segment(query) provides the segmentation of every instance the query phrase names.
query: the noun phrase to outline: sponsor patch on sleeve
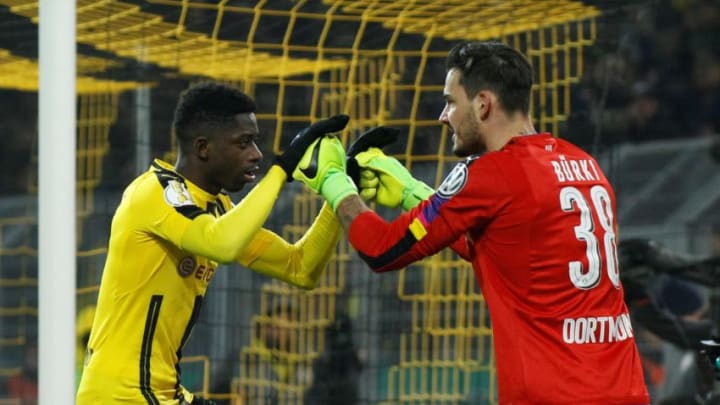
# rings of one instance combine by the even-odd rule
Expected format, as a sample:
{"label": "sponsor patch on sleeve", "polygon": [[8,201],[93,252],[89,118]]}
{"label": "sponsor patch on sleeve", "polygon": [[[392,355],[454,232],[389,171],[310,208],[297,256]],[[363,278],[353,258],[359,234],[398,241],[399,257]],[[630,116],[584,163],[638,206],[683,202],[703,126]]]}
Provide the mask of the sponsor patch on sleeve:
{"label": "sponsor patch on sleeve", "polygon": [[181,259],[178,263],[177,268],[179,275],[184,278],[190,275],[194,272],[196,263],[193,257],[187,256]]}
{"label": "sponsor patch on sleeve", "polygon": [[195,205],[189,192],[187,189],[185,184],[176,180],[169,180],[164,190],[164,197],[166,202],[170,205],[174,207],[178,207],[191,205]]}
{"label": "sponsor patch on sleeve", "polygon": [[467,183],[468,169],[466,162],[461,162],[455,166],[441,184],[436,193],[441,197],[447,199],[453,196],[462,190]]}

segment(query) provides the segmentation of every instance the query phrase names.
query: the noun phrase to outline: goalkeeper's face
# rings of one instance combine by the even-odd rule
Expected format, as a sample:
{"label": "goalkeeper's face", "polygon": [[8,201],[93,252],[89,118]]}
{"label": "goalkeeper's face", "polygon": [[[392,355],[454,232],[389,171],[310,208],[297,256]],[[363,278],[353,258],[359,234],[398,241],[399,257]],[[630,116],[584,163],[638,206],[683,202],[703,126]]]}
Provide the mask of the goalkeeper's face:
{"label": "goalkeeper's face", "polygon": [[246,183],[250,183],[256,180],[259,170],[259,165],[263,156],[256,143],[259,133],[256,118],[253,113],[236,115],[237,126],[219,130],[212,138],[211,144],[208,148],[208,179],[221,188],[229,192],[235,192],[241,190]]}
{"label": "goalkeeper's face", "polygon": [[478,96],[471,100],[468,96],[464,87],[459,83],[462,73],[456,69],[451,69],[448,73],[446,79],[445,86],[443,91],[446,102],[445,106],[439,118],[440,122],[448,126],[453,144],[453,153],[459,157],[465,157],[474,154],[483,153],[486,149],[486,143],[479,126],[478,113],[481,102]]}

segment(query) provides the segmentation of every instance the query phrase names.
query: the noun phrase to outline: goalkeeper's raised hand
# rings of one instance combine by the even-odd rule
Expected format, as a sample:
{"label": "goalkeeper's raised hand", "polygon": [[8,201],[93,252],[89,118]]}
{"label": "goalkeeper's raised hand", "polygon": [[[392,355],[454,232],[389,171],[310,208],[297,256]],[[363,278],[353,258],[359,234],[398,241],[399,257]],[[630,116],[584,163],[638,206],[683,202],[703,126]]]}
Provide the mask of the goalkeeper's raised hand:
{"label": "goalkeeper's raised hand", "polygon": [[316,140],[301,158],[297,167],[293,173],[294,178],[301,181],[314,191],[324,197],[335,211],[342,200],[351,195],[358,195],[357,188],[346,172],[346,156],[345,151],[340,140],[330,135]]}
{"label": "goalkeeper's raised hand", "polygon": [[[366,151],[358,153],[355,157],[361,172],[360,181],[360,186],[363,190],[372,188],[375,183],[377,188],[375,199],[376,203],[393,208],[399,206],[408,211],[433,194],[434,190],[421,181],[414,178],[404,166],[394,158],[386,155],[379,148],[371,147]],[[373,173],[377,178],[373,178]]]}
{"label": "goalkeeper's raised hand", "polygon": [[286,150],[275,158],[275,164],[281,167],[286,173],[288,182],[293,181],[293,174],[303,156],[313,142],[324,136],[324,135],[340,131],[345,128],[349,120],[349,116],[340,114],[317,122],[304,129],[296,135]]}
{"label": "goalkeeper's raised hand", "polygon": [[347,172],[360,191],[360,196],[367,201],[372,200],[376,197],[378,181],[377,177],[374,172],[366,169],[361,169],[355,157],[358,153],[366,151],[371,147],[375,147],[380,149],[395,142],[399,135],[399,130],[389,127],[380,126],[371,129],[365,132],[361,135],[351,144],[347,150]]}

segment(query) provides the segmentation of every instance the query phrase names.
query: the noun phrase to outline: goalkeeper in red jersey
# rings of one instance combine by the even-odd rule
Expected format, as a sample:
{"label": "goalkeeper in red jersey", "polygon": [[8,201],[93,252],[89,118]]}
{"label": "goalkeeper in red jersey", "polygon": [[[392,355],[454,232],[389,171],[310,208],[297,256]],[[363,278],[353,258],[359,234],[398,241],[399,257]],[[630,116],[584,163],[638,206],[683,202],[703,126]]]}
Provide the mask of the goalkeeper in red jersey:
{"label": "goalkeeper in red jersey", "polygon": [[255,103],[250,97],[227,85],[205,83],[190,88],[183,93],[176,107],[173,128],[179,151],[175,165],[158,160],[127,187],[113,218],[107,258],[104,269],[82,377],[77,396],[78,405],[123,403],[176,405],[213,403],[193,396],[181,384],[178,366],[182,349],[198,317],[208,285],[220,263],[236,262],[260,273],[305,289],[315,286],[330,257],[342,230],[332,210],[325,204],[304,237],[292,245],[263,227],[282,187],[291,176],[304,152],[313,141],[326,134],[342,130],[348,122],[348,116],[337,116],[317,122],[299,133],[283,154],[278,156],[266,176],[235,206],[225,192],[235,192],[256,180],[262,155],[255,143],[259,134],[255,113]]}
{"label": "goalkeeper in red jersey", "polygon": [[[455,166],[436,191],[412,177],[402,164],[373,147],[359,153],[350,160],[360,168],[359,182],[362,195],[390,207],[401,207],[407,212],[388,222],[367,207],[347,178],[345,154],[339,140],[329,137],[318,141],[319,154],[306,153],[298,169],[317,160],[319,168],[315,177],[297,169],[293,175],[326,198],[347,230],[349,241],[375,273],[396,270],[450,246],[464,259],[470,261],[491,313],[500,404],[648,404],[649,399],[619,276],[616,248],[617,228],[614,191],[596,161],[581,149],[548,133],[536,133],[529,115],[533,71],[523,54],[499,42],[460,43],[449,52],[444,90],[445,106],[439,119],[452,133],[453,152],[464,159]],[[393,131],[382,127],[375,130],[374,137]]]}

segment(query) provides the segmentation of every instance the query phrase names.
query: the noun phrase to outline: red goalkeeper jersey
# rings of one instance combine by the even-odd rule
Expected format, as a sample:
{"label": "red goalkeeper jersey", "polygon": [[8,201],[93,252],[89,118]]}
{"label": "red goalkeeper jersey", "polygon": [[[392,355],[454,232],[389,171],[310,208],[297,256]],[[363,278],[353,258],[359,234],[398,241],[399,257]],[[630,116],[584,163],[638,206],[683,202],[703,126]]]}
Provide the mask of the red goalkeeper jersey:
{"label": "red goalkeeper jersey", "polygon": [[449,246],[471,262],[490,311],[495,345],[499,399],[502,404],[648,404],[649,399],[619,276],[616,249],[615,197],[612,188],[595,160],[585,152],[569,143],[546,134],[515,137],[501,150],[469,158],[455,166],[434,195],[409,212],[388,223],[373,212],[362,213],[351,225],[349,239],[362,258],[377,272],[398,269]]}

